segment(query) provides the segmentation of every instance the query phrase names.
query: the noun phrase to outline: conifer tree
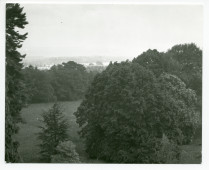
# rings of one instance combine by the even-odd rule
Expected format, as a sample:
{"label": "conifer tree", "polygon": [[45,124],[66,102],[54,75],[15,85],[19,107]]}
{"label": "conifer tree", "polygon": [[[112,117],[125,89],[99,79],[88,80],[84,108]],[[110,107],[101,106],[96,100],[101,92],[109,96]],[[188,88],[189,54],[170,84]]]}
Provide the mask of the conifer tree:
{"label": "conifer tree", "polygon": [[68,138],[67,131],[68,125],[65,118],[64,117],[62,110],[59,104],[57,103],[56,103],[52,106],[53,107],[46,112],[43,112],[42,117],[43,119],[41,120],[42,124],[41,127],[40,125],[41,130],[38,134],[38,139],[42,140],[41,141],[40,147],[41,151],[42,158],[41,158],[43,162],[50,162],[51,160],[51,156],[57,154],[56,149],[57,145],[61,142],[66,141]]}
{"label": "conifer tree", "polygon": [[12,137],[18,130],[16,123],[21,120],[20,116],[20,112],[25,102],[25,98],[23,90],[24,90],[22,80],[21,70],[23,66],[21,62],[25,55],[20,54],[17,49],[21,48],[23,40],[25,40],[27,36],[27,33],[21,35],[16,29],[24,29],[25,25],[29,23],[26,20],[26,15],[23,11],[19,4],[6,4],[6,80],[5,89],[6,95],[5,102],[5,162],[18,162],[19,160],[18,151],[17,153],[18,142],[14,141]]}

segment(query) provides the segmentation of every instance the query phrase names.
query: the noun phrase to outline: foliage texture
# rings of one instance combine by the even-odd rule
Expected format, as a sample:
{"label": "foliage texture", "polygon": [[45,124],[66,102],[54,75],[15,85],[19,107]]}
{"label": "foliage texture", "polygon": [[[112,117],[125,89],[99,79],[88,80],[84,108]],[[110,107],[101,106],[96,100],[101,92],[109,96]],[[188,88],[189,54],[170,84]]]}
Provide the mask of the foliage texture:
{"label": "foliage texture", "polygon": [[53,107],[46,112],[43,112],[42,116],[43,118],[42,122],[42,126],[38,126],[41,128],[41,132],[38,133],[38,139],[42,140],[40,146],[42,158],[40,159],[44,162],[50,162],[51,160],[51,156],[57,153],[56,151],[56,147],[60,144],[59,143],[64,141],[68,139],[67,131],[68,125],[66,120],[64,117],[63,113],[59,104],[56,103],[52,106]]}
{"label": "foliage texture", "polygon": [[75,146],[72,141],[64,141],[66,142],[61,142],[56,148],[57,155],[56,153],[56,155],[52,155],[51,158],[51,162],[54,163],[78,163],[80,162],[78,153],[76,151]]}
{"label": "foliage texture", "polygon": [[56,101],[69,101],[81,99],[83,98],[86,91],[92,81],[95,72],[87,72],[86,68],[82,65],[71,61],[57,65],[52,66],[51,70],[40,70],[33,66],[29,66],[23,69],[22,72],[24,76],[24,81],[26,88],[27,94],[29,94],[27,97],[28,102],[31,103],[51,102]]}
{"label": "foliage texture", "polygon": [[18,48],[21,48],[22,42],[26,39],[27,33],[21,35],[16,29],[23,29],[27,23],[26,19],[26,15],[23,11],[19,4],[6,4],[6,81],[6,85],[5,114],[5,158],[6,162],[18,162],[19,160],[18,152],[17,151],[18,143],[12,138],[15,133],[17,133],[18,129],[16,125],[17,122],[21,121],[20,112],[25,103],[24,86],[22,79],[21,70],[23,66],[21,62],[25,55],[21,55],[18,51]]}
{"label": "foliage texture", "polygon": [[196,103],[196,95],[193,90],[186,88],[185,83],[175,76],[167,73],[163,73],[157,76],[149,69],[142,66],[136,62],[132,62],[126,61],[126,62],[110,64],[104,72],[96,76],[87,94],[85,99],[80,106],[75,114],[77,118],[77,122],[82,129],[81,134],[85,139],[87,151],[91,157],[103,159],[109,162],[138,163],[161,163],[158,154],[162,148],[161,142],[164,134],[172,141],[176,144],[191,140],[194,130],[197,126],[198,117],[194,110]]}

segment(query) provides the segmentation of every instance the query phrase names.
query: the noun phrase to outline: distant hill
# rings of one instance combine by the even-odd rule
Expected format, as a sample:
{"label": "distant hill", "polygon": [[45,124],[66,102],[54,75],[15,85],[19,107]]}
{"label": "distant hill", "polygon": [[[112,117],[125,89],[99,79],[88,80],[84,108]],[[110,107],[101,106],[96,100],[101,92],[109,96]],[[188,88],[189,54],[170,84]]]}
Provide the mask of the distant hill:
{"label": "distant hill", "polygon": [[34,57],[29,56],[31,57],[26,57],[23,61],[24,66],[26,67],[30,65],[37,67],[40,69],[49,69],[51,66],[63,63],[64,62],[73,61],[80,64],[84,65],[85,67],[90,66],[107,66],[111,60],[113,62],[117,61],[120,62],[123,60],[127,60],[125,59],[129,57],[121,57],[103,56],[80,56],[62,57],[50,57],[32,56]]}

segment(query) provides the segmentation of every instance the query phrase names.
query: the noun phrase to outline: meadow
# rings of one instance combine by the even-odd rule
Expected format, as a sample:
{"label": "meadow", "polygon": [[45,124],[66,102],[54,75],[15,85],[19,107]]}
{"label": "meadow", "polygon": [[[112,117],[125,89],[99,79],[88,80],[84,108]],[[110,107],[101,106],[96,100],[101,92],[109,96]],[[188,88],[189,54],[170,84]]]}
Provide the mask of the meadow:
{"label": "meadow", "polygon": [[[40,125],[41,113],[48,110],[51,106],[52,108],[53,103],[42,103],[40,104],[32,104],[22,110],[21,114],[23,119],[24,123],[18,124],[19,128],[19,131],[15,138],[19,143],[20,145],[18,149],[19,149],[19,155],[21,156],[22,162],[27,163],[35,163],[40,162],[39,157],[40,159],[40,153],[39,155],[40,150],[38,146],[40,142],[37,138],[37,133],[41,130],[37,127]],[[69,139],[76,145],[76,149],[80,156],[80,158],[81,162],[90,163],[101,163],[104,161],[89,159],[85,151],[83,142],[80,138],[78,134],[79,128],[76,122],[76,118],[73,114],[81,103],[81,99],[80,101],[62,102],[60,103],[62,107],[63,111],[64,114],[69,123],[69,130],[68,128]]]}
{"label": "meadow", "polygon": [[[18,124],[19,128],[19,133],[13,137],[20,143],[18,150],[21,157],[23,163],[35,163],[40,162],[39,157],[40,159],[40,153],[39,155],[40,150],[38,146],[40,142],[37,138],[37,133],[41,130],[37,127],[40,125],[41,113],[48,110],[54,103],[42,103],[40,104],[32,104],[22,110],[22,116],[24,123]],[[68,132],[70,140],[76,145],[76,149],[79,154],[82,163],[105,163],[104,161],[91,159],[88,156],[85,151],[84,144],[83,140],[78,136],[79,127],[73,114],[77,109],[81,102],[81,100],[77,101],[65,102],[60,102],[63,109],[64,114],[69,123],[69,127]],[[201,132],[201,128],[199,128],[193,141],[190,145],[181,146],[182,151],[181,153],[181,157],[180,161],[174,163],[201,163],[201,137],[202,139]]]}

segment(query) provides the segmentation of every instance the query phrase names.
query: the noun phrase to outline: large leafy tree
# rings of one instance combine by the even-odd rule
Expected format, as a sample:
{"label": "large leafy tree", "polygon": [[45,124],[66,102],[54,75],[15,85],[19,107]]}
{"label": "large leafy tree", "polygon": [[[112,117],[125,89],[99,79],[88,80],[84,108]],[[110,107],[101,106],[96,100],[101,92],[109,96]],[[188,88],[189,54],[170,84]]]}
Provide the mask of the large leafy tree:
{"label": "large leafy tree", "polygon": [[164,73],[163,72],[158,79],[158,81],[160,89],[160,93],[159,95],[160,97],[158,101],[158,106],[160,110],[159,115],[161,115],[160,123],[160,127],[162,127],[164,132],[168,137],[174,141],[179,144],[187,144],[191,142],[199,122],[199,114],[200,113],[196,112],[196,107],[197,99],[195,91],[186,87],[186,84],[176,76],[170,74]]}
{"label": "large leafy tree", "polygon": [[23,11],[19,4],[6,4],[6,96],[5,103],[6,107],[5,110],[5,160],[8,162],[18,162],[18,155],[17,151],[18,143],[13,140],[12,137],[17,131],[16,123],[20,120],[20,111],[23,106],[25,101],[25,97],[23,92],[24,86],[22,80],[21,70],[23,66],[21,62],[25,55],[21,55],[18,51],[18,48],[21,48],[22,42],[26,39],[27,33],[21,35],[16,29],[23,29],[28,22],[26,20],[26,15]]}
{"label": "large leafy tree", "polygon": [[150,49],[143,53],[133,60],[133,62],[135,62],[152,71],[157,77],[161,75],[163,73],[167,73],[178,76],[186,85],[189,88],[193,89],[196,93],[198,98],[197,108],[200,112],[201,110],[202,96],[202,50],[197,47],[194,43],[189,43],[191,44],[181,44],[173,46],[173,47],[166,52],[165,53],[161,53],[156,50],[150,50]]}
{"label": "large leafy tree", "polygon": [[51,70],[40,70],[33,66],[29,66],[23,69],[22,73],[24,77],[24,81],[26,88],[28,102],[33,103],[50,102],[58,100],[59,101],[65,101],[82,99],[94,76],[91,71],[90,74],[83,65],[70,61],[68,62],[57,65],[52,66]]}
{"label": "large leafy tree", "polygon": [[173,46],[170,50],[168,50],[166,54],[176,60],[181,66],[181,68],[176,74],[179,78],[185,82],[186,86],[192,89],[197,93],[198,101],[198,110],[201,111],[202,105],[202,50],[199,48],[193,43],[189,44],[182,44]]}
{"label": "large leafy tree", "polygon": [[29,103],[40,103],[51,102],[56,100],[56,98],[54,95],[54,90],[51,84],[51,75],[48,70],[40,70],[35,67],[31,66],[24,68],[22,71],[24,78],[24,82],[26,87],[25,90],[26,91],[28,95],[28,99],[27,99]]}
{"label": "large leafy tree", "polygon": [[83,98],[84,95],[90,83],[90,74],[88,73],[87,72],[84,66],[80,64],[78,64],[72,61],[68,61],[70,62],[59,64],[61,65],[53,66],[50,71],[52,78],[51,84],[54,89],[55,93],[56,96],[59,101],[76,100]]}
{"label": "large leafy tree", "polygon": [[196,96],[194,91],[186,88],[185,84],[178,77],[165,73],[156,78],[153,72],[134,62],[126,62],[110,64],[104,72],[96,76],[87,94],[85,99],[80,106],[75,114],[77,118],[77,121],[81,128],[81,134],[85,139],[87,151],[91,157],[97,157],[112,162],[135,163],[159,163],[163,162],[158,154],[161,150],[161,142],[163,135],[176,144],[180,144],[191,140],[194,130],[197,125],[196,112],[194,112]]}
{"label": "large leafy tree", "polygon": [[133,59],[133,62],[135,62],[152,71],[155,75],[159,76],[163,71],[164,73],[163,61],[162,63],[163,57],[163,53],[158,52],[156,49],[152,50],[150,49],[145,52],[144,52],[136,58]]}

